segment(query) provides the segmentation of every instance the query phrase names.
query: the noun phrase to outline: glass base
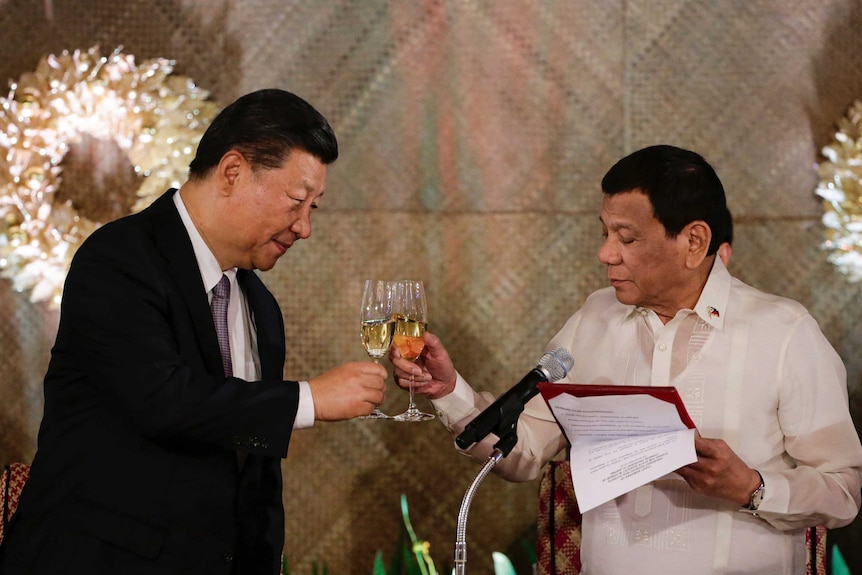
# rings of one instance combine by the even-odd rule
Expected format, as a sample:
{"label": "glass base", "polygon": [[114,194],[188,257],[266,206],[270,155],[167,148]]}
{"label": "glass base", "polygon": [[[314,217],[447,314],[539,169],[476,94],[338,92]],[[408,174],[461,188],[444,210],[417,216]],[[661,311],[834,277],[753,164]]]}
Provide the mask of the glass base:
{"label": "glass base", "polygon": [[384,413],[377,408],[375,408],[369,415],[363,416],[358,417],[358,419],[394,419],[393,417]]}
{"label": "glass base", "polygon": [[393,419],[400,422],[409,422],[424,421],[436,418],[436,416],[432,414],[419,411],[419,410],[414,407],[399,415],[394,416]]}

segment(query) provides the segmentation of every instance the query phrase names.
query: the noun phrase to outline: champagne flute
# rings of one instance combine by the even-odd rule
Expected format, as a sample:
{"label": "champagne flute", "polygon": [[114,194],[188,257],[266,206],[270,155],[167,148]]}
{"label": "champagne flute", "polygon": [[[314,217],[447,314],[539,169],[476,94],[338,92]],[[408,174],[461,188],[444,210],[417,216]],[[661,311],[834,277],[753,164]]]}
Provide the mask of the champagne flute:
{"label": "champagne flute", "polygon": [[[382,280],[366,280],[362,299],[360,317],[360,333],[362,344],[372,361],[379,364],[381,359],[388,353],[392,340],[394,327],[393,306],[393,283]],[[361,417],[367,419],[391,419],[391,416],[384,413],[375,405],[374,409],[369,415]]]}
{"label": "champagne flute", "polygon": [[[398,349],[402,357],[415,362],[423,351],[425,345],[423,336],[425,332],[427,323],[427,310],[424,286],[421,281],[404,280],[395,283],[395,295],[393,312],[395,316],[395,329],[392,341]],[[414,379],[411,373],[409,388],[409,404],[407,410],[403,413],[394,417],[395,420],[404,422],[421,421],[434,418],[434,415],[420,411],[415,404],[413,385]]]}

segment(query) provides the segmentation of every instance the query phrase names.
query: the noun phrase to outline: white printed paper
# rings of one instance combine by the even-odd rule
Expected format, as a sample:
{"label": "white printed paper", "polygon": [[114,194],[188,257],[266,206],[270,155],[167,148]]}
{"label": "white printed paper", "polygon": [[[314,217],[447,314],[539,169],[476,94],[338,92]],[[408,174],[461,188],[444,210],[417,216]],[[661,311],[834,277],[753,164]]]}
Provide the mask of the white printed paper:
{"label": "white printed paper", "polygon": [[571,463],[573,484],[580,509],[582,513],[652,481],[697,460],[694,445],[695,429],[689,428],[682,421],[676,407],[670,403],[646,394],[619,395],[607,395],[579,397],[563,393],[547,401],[571,444]]}

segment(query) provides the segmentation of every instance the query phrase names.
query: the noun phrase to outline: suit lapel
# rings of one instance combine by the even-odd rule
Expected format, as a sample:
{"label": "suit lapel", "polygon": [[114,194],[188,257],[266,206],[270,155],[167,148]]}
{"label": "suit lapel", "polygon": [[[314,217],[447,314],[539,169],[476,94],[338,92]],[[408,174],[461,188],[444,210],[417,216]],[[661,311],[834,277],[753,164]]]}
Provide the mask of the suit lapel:
{"label": "suit lapel", "polygon": [[280,309],[275,299],[257,275],[251,271],[240,269],[237,273],[238,280],[245,292],[256,331],[258,352],[261,366],[261,378],[267,380],[283,380],[283,373],[285,354],[283,321]]}
{"label": "suit lapel", "polygon": [[174,280],[190,314],[194,331],[200,344],[201,352],[207,365],[212,373],[219,374],[222,370],[222,366],[217,337],[199,268],[190,238],[173,202],[173,195],[177,190],[170,190],[153,203],[147,210],[153,221],[155,233],[155,245],[166,261],[169,273]]}
{"label": "suit lapel", "polygon": [[[169,273],[174,280],[191,316],[194,330],[200,344],[201,352],[212,373],[221,373],[222,366],[216,333],[200,272],[191,241],[173,202],[174,189],[164,194],[145,211],[152,220],[155,232],[155,245],[167,263]],[[245,292],[256,331],[262,379],[282,380],[285,355],[283,320],[280,309],[275,299],[257,275],[251,271],[240,269],[237,273],[238,281]]]}

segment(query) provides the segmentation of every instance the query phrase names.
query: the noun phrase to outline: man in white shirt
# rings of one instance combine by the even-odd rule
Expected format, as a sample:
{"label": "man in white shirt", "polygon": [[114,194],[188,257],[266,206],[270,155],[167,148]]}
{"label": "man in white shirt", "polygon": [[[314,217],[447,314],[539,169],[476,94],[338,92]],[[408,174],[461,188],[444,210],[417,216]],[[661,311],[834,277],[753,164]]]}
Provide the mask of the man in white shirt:
{"label": "man in white shirt", "polygon": [[[862,481],[862,447],[849,413],[845,367],[808,312],[799,303],[759,291],[731,277],[717,253],[723,238],[729,237],[731,223],[721,182],[710,165],[698,154],[670,146],[651,146],[621,159],[602,179],[604,198],[600,216],[605,239],[598,253],[611,285],[592,294],[548,345],[546,349],[567,348],[576,360],[564,382],[627,385],[676,386],[702,437],[695,438],[698,461],[583,514],[581,558],[584,574],[752,573],[780,575],[805,572],[805,527],[816,525],[836,527],[850,523],[859,512]],[[456,371],[439,338],[428,333],[425,353],[415,366],[390,352],[399,385],[406,388],[411,372],[415,376],[414,390],[431,398],[443,422],[456,433],[494,400],[490,394],[475,392]],[[497,474],[514,481],[531,480],[568,443],[540,395],[528,403],[517,424],[518,445],[494,467]],[[466,451],[484,462],[497,439],[492,434]]]}
{"label": "man in white shirt", "polygon": [[170,190],[142,212],[107,224],[92,234],[76,253],[65,285],[58,333],[45,383],[45,411],[30,476],[0,549],[0,573],[10,574],[86,573],[90,575],[277,575],[284,541],[281,461],[286,455],[292,430],[313,425],[315,420],[341,420],[367,414],[382,401],[386,369],[369,361],[339,365],[307,381],[284,380],[285,340],[282,314],[275,299],[253,270],[270,270],[292,244],[311,235],[311,215],[324,193],[327,166],[338,158],[337,142],[326,119],[304,100],[286,91],[269,89],[247,94],[221,111],[201,139],[186,183],[178,190]]}

